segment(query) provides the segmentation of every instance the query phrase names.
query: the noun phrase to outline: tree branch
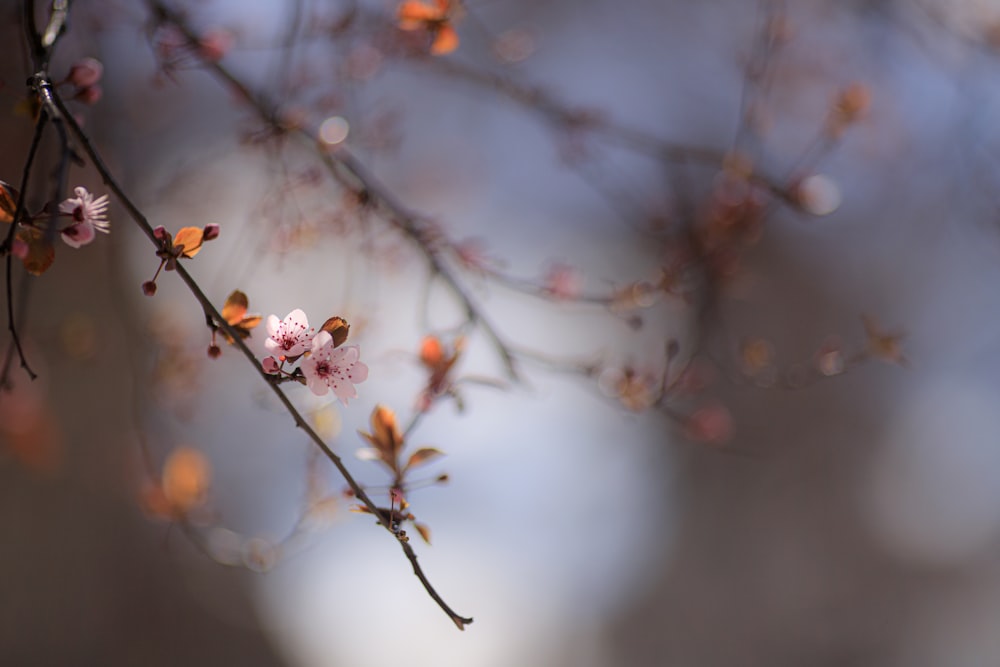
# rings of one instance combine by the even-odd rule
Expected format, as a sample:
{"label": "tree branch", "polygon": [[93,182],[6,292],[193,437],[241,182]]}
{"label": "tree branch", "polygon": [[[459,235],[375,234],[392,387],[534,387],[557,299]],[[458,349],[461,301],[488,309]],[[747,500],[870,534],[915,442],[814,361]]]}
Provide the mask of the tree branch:
{"label": "tree branch", "polygon": [[[215,321],[216,325],[230,335],[238,349],[272,390],[294,421],[296,426],[304,431],[309,438],[333,464],[357,497],[371,513],[375,515],[381,525],[395,537],[400,544],[416,575],[430,596],[461,630],[474,620],[470,617],[463,617],[452,610],[441,598],[423,572],[415,553],[408,543],[399,540],[396,532],[392,530],[389,519],[382,514],[360,484],[356,481],[337,454],[333,452],[294,405],[280,386],[273,382],[237,331],[226,321],[184,266],[178,261],[176,272],[207,314]],[[155,238],[152,225],[119,184],[88,137],[69,113],[58,93],[53,93],[54,102],[62,112],[72,132],[107,186],[125,209],[130,217],[157,248],[160,242]]]}

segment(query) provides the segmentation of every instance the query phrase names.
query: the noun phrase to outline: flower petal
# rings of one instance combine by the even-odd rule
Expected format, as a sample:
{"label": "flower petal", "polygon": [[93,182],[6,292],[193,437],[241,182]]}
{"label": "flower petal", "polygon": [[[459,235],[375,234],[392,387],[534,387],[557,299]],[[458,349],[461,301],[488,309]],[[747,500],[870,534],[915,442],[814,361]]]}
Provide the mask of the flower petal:
{"label": "flower petal", "polygon": [[354,364],[348,372],[348,377],[350,381],[356,384],[363,382],[368,378],[369,370],[366,364],[359,361]]}
{"label": "flower petal", "polygon": [[70,226],[61,231],[61,237],[66,244],[74,248],[79,248],[92,242],[96,236],[93,225],[85,221]]}
{"label": "flower petal", "polygon": [[268,316],[266,323],[266,327],[269,338],[276,338],[281,322],[276,315],[272,314]]}

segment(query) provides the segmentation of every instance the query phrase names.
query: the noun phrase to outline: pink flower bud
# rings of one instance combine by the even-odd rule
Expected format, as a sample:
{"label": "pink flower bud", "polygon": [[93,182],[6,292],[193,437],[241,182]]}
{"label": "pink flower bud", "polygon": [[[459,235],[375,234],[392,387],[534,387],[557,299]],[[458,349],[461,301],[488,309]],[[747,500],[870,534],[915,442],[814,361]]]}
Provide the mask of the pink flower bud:
{"label": "pink flower bud", "polygon": [[233,34],[225,30],[218,29],[209,32],[204,35],[199,42],[198,49],[199,55],[207,61],[212,62],[216,62],[222,59],[232,47],[234,40]]}
{"label": "pink flower bud", "polygon": [[715,404],[700,408],[694,412],[685,420],[684,427],[685,435],[692,440],[709,444],[722,444],[728,441],[732,435],[732,418],[728,409],[721,405]]}
{"label": "pink flower bud", "polygon": [[154,296],[157,290],[157,284],[153,281],[147,281],[142,284],[142,290],[145,296]]}
{"label": "pink flower bud", "polygon": [[94,85],[79,89],[74,98],[75,99],[87,105],[93,105],[101,99],[103,92],[100,85]]}
{"label": "pink flower bud", "polygon": [[27,243],[20,239],[14,238],[12,242],[11,249],[12,255],[23,261],[28,255],[29,251],[29,247]]}
{"label": "pink flower bud", "polygon": [[93,86],[99,82],[102,77],[103,71],[103,66],[101,62],[93,58],[88,57],[80,60],[72,66],[68,75],[67,80],[78,88],[87,88]]}
{"label": "pink flower bud", "polygon": [[203,228],[203,241],[207,241],[217,239],[220,233],[220,225],[214,223],[210,223]]}
{"label": "pink flower bud", "polygon": [[153,234],[156,239],[162,243],[169,242],[171,241],[171,236],[169,232],[167,232],[163,226],[158,226],[153,230]]}
{"label": "pink flower bud", "polygon": [[279,364],[277,360],[273,357],[267,357],[261,361],[264,372],[270,374],[277,374],[279,371]]}

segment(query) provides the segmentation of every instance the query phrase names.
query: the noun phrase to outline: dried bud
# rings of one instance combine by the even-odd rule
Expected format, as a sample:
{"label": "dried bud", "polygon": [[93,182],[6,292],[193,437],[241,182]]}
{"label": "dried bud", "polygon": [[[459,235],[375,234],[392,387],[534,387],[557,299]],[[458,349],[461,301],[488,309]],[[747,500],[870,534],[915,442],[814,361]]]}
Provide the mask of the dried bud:
{"label": "dried bud", "polygon": [[207,353],[209,357],[213,359],[217,359],[221,356],[222,352],[221,348],[217,344],[213,344],[208,347]]}
{"label": "dried bud", "polygon": [[325,331],[331,335],[335,348],[341,345],[347,340],[349,332],[350,326],[344,319],[338,316],[334,316],[326,320],[319,330]]}
{"label": "dried bud", "polygon": [[170,243],[172,239],[170,233],[162,226],[156,226],[153,231],[154,238],[161,243]]}
{"label": "dried bud", "polygon": [[142,288],[143,294],[147,296],[154,296],[157,290],[157,286],[154,281],[150,280],[143,283]]}
{"label": "dried bud", "polygon": [[88,88],[93,86],[99,82],[102,77],[103,71],[103,66],[101,62],[93,58],[88,57],[80,60],[72,66],[66,80],[78,88]]}
{"label": "dried bud", "polygon": [[220,225],[214,223],[210,223],[203,228],[203,234],[202,241],[209,241],[218,238],[220,231]]}

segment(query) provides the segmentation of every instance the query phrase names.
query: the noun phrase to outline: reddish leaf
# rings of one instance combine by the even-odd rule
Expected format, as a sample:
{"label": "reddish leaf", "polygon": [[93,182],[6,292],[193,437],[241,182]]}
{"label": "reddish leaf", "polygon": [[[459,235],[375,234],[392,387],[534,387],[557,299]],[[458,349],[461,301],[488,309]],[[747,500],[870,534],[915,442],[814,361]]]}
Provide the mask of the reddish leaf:
{"label": "reddish leaf", "polygon": [[445,455],[444,452],[432,447],[425,447],[417,450],[410,456],[405,468],[408,469],[423,465],[435,459]]}
{"label": "reddish leaf", "polygon": [[16,210],[17,201],[19,196],[18,191],[6,182],[0,181],[0,222],[9,223],[13,221]]}
{"label": "reddish leaf", "polygon": [[37,276],[45,272],[54,262],[55,252],[52,244],[45,240],[44,233],[40,230],[28,228],[21,228],[16,233],[16,237],[28,245],[28,251],[23,260],[24,268],[31,274]]}
{"label": "reddish leaf", "polygon": [[395,415],[392,410],[382,405],[377,405],[373,411],[370,420],[371,420],[372,434],[359,432],[379,453],[382,460],[395,471],[397,466],[397,458],[403,444],[403,438],[397,424]]}

